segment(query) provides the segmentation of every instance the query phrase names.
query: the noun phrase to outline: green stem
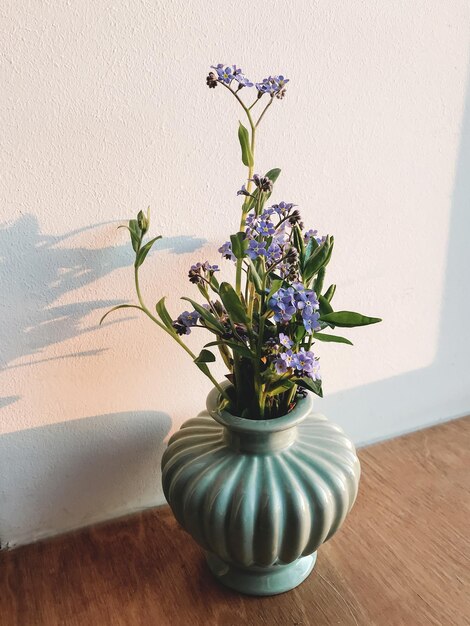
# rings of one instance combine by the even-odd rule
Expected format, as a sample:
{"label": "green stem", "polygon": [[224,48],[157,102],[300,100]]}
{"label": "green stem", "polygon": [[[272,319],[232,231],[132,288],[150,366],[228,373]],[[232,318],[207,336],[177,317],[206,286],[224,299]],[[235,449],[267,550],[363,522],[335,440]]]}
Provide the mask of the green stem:
{"label": "green stem", "polygon": [[[144,303],[141,293],[139,281],[138,267],[134,267],[134,272],[135,284],[137,296],[141,307],[143,311],[149,318],[174,339],[175,339],[180,346],[189,354],[193,361],[197,358],[195,354],[184,343],[177,334],[172,332],[151,313]],[[226,392],[215,379],[207,367],[207,372],[204,372],[225,399],[229,401],[230,399]]]}
{"label": "green stem", "polygon": [[[231,92],[243,109],[248,119],[251,130],[251,152],[254,160],[255,144],[256,126],[254,122],[249,109],[241,99],[237,92],[233,91],[229,86],[222,82],[220,83]],[[241,294],[242,259],[237,259],[236,270],[236,291],[240,296]],[[239,230],[241,233],[245,227],[246,217],[248,212],[246,208],[248,205],[248,198],[246,198],[242,208],[242,215]],[[252,187],[252,180],[254,169],[254,165],[248,166],[248,173],[247,190],[250,194]]]}
{"label": "green stem", "polygon": [[273,97],[271,97],[270,100],[266,106],[263,110],[255,125],[255,128],[257,128],[266,112],[271,105],[273,101]]}
{"label": "green stem", "polygon": [[288,411],[290,405],[293,401],[294,400],[297,389],[297,385],[294,385],[289,392],[288,396],[287,397],[287,402],[286,411]]}

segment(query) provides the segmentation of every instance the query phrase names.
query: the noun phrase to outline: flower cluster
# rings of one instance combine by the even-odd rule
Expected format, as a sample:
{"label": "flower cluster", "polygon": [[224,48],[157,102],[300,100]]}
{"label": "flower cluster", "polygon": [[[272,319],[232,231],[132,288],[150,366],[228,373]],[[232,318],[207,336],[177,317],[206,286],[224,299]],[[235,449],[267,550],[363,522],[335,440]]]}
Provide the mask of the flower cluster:
{"label": "flower cluster", "polygon": [[306,245],[311,241],[309,240],[314,239],[319,245],[325,241],[327,237],[323,236],[318,236],[318,231],[316,230],[311,229],[307,231],[306,231],[304,235],[304,242]]}
{"label": "flower cluster", "polygon": [[210,72],[206,80],[207,83],[210,88],[214,88],[217,84],[218,81],[228,86],[235,80],[238,84],[238,89],[245,87],[252,87],[255,85],[243,74],[242,70],[235,65],[227,66],[221,63],[210,67],[216,71],[216,73]]}
{"label": "flower cluster", "polygon": [[203,263],[199,262],[191,266],[191,267],[188,273],[189,281],[194,284],[202,284],[204,281],[209,282],[214,273],[219,271],[219,267],[216,265],[211,265],[207,260]]}
{"label": "flower cluster", "polygon": [[213,71],[210,71],[206,79],[206,84],[211,88],[215,88],[219,82],[230,88],[233,82],[237,83],[237,91],[245,86],[249,88],[255,86],[258,92],[258,98],[265,94],[281,99],[285,96],[286,90],[286,86],[289,80],[282,75],[270,76],[258,83],[254,83],[244,75],[241,69],[234,65],[226,65],[220,62],[219,64],[210,66]]}
{"label": "flower cluster", "polygon": [[284,97],[286,90],[286,86],[289,81],[290,80],[281,75],[277,76],[270,76],[264,79],[259,83],[255,84],[256,88],[260,94],[268,93],[272,97],[276,96],[277,98],[281,99]]}
{"label": "flower cluster", "polygon": [[282,288],[275,292],[267,304],[274,313],[273,319],[280,324],[286,325],[294,319],[301,318],[303,324],[306,331],[310,333],[320,329],[319,320],[319,303],[316,295],[313,290],[305,289],[303,285],[299,283],[295,283],[294,285],[286,288]]}
{"label": "flower cluster", "polygon": [[[290,370],[297,376],[310,378],[314,380],[321,380],[319,362],[312,351],[302,348],[295,353],[290,347],[286,351],[280,352],[274,362],[276,373],[281,375],[286,374]],[[292,346],[294,343],[289,340]]]}
{"label": "flower cluster", "polygon": [[196,326],[200,318],[200,314],[196,311],[189,312],[184,310],[173,323],[173,327],[179,335],[187,335],[191,332],[190,328]]}
{"label": "flower cluster", "polygon": [[[258,215],[254,208],[246,215],[244,235],[247,241],[246,255],[253,261],[260,257],[264,258],[268,266],[276,271],[282,278],[292,281],[299,281],[298,251],[292,244],[292,228],[298,226],[301,230],[303,226],[300,213],[294,203],[283,201],[263,209]],[[270,193],[272,189],[272,181],[267,177],[262,177],[255,174],[252,180],[260,191]],[[231,242],[226,242],[218,249],[224,258],[236,262],[236,258],[233,252]],[[318,245],[327,238],[318,236],[318,230],[309,230],[302,236],[306,245],[313,237]],[[243,185],[237,194],[253,197]]]}

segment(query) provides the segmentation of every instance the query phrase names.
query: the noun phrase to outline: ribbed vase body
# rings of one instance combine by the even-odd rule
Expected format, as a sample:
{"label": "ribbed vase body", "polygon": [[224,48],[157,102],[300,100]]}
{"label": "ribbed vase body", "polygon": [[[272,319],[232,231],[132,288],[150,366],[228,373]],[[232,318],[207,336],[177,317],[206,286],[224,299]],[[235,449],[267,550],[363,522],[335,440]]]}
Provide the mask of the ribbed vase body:
{"label": "ribbed vase body", "polygon": [[178,522],[206,552],[209,567],[225,584],[242,592],[257,595],[269,595],[287,590],[299,584],[313,568],[317,548],[337,531],[352,506],[357,495],[360,467],[353,445],[340,428],[312,411],[313,397],[309,395],[300,401],[290,414],[271,420],[249,420],[216,410],[217,394],[215,390],[209,394],[206,411],[184,423],[179,431],[172,436],[162,459],[164,493]]}

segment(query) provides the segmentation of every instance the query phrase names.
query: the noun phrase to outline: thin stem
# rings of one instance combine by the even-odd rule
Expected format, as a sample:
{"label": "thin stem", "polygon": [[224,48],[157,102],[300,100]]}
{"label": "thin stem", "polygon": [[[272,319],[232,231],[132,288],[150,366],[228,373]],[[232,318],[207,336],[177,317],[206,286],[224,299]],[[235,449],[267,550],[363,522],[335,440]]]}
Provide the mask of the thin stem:
{"label": "thin stem", "polygon": [[[184,343],[177,334],[172,332],[153,315],[146,306],[143,300],[140,289],[138,270],[136,266],[134,270],[135,286],[138,299],[144,313],[155,323],[174,339],[175,339],[180,346],[189,354],[193,361],[197,358],[195,354]],[[221,394],[226,400],[230,401],[230,399],[226,392],[219,384],[212,375],[207,366],[207,371],[204,372]]]}
{"label": "thin stem", "polygon": [[255,125],[255,128],[257,128],[266,112],[271,105],[273,101],[274,98],[272,97],[271,96],[270,100],[266,106],[263,110]]}
{"label": "thin stem", "polygon": [[294,385],[291,389],[287,397],[287,405],[286,410],[288,410],[290,405],[293,401],[295,397],[295,395],[297,391],[297,385]]}
{"label": "thin stem", "polygon": [[247,107],[246,106],[238,94],[238,93],[231,89],[229,85],[225,84],[224,82],[220,82],[221,86],[222,85],[232,93],[235,97],[245,112],[249,121],[250,125],[252,129],[255,127],[249,108]]}

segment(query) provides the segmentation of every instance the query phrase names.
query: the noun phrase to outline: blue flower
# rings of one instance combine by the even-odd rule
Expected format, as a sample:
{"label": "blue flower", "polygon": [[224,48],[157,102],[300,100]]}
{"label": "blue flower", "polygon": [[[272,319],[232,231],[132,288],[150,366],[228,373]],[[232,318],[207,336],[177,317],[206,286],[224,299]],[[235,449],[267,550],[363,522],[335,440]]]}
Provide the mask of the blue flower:
{"label": "blue flower", "polygon": [[265,220],[272,218],[271,217],[275,212],[273,208],[271,207],[266,207],[262,212],[260,216],[260,219]]}
{"label": "blue flower", "polygon": [[231,242],[227,241],[218,249],[218,253],[219,251],[223,257],[229,260],[236,261],[236,257],[234,255],[232,251],[232,246]]}
{"label": "blue flower", "polygon": [[274,362],[274,364],[275,370],[277,374],[283,374],[287,372],[287,366],[285,360],[284,360],[279,356]]}
{"label": "blue flower", "polygon": [[234,76],[235,80],[239,83],[239,88],[246,87],[250,88],[254,86],[254,85],[248,78],[241,74],[239,74]]}
{"label": "blue flower", "polygon": [[223,64],[218,64],[215,66],[210,66],[217,71],[218,77],[220,81],[226,84],[230,84],[234,78],[233,69],[227,66],[225,68]]}
{"label": "blue flower", "polygon": [[267,257],[267,253],[265,248],[267,243],[263,242],[259,242],[253,239],[249,241],[249,246],[246,252],[249,257],[253,260],[261,256]]}
{"label": "blue flower", "polygon": [[292,203],[287,203],[283,201],[282,201],[278,204],[272,205],[271,209],[272,209],[281,216],[284,216],[296,205]]}
{"label": "blue flower", "polygon": [[317,359],[312,351],[306,351],[303,347],[296,355],[296,368],[300,375],[305,375],[316,380],[320,379],[320,373],[319,364]]}
{"label": "blue flower", "polygon": [[315,359],[313,363],[312,370],[313,371],[309,372],[309,377],[313,379],[314,380],[321,380],[320,365],[318,359]]}
{"label": "blue flower", "polygon": [[207,260],[203,263],[199,262],[191,266],[188,275],[190,282],[194,284],[202,284],[204,278],[202,275],[203,273],[207,273],[211,276],[214,272],[220,271],[218,265],[211,265]]}
{"label": "blue flower", "polygon": [[189,311],[185,311],[179,315],[177,319],[173,322],[173,326],[179,335],[190,334],[191,331],[190,328],[196,326],[200,316],[197,311],[187,312]]}
{"label": "blue flower", "polygon": [[272,85],[271,84],[268,79],[263,79],[263,81],[259,83],[255,83],[255,86],[258,91],[262,94],[267,93],[271,93],[273,89]]}
{"label": "blue flower", "polygon": [[308,376],[314,380],[319,380],[321,379],[319,362],[312,351],[306,351],[303,347],[296,355],[296,368],[300,375]]}
{"label": "blue flower", "polygon": [[294,298],[294,290],[290,287],[286,289],[281,288],[273,294],[269,301],[269,306],[274,313],[273,319],[278,322],[286,323],[290,321],[296,312],[296,308]]}
{"label": "blue flower", "polygon": [[274,241],[270,244],[270,245],[267,250],[267,259],[270,264],[275,263],[281,259],[282,257],[282,250],[278,243]]}
{"label": "blue flower", "polygon": [[318,236],[318,232],[317,230],[310,229],[310,230],[305,232],[304,237],[305,244],[308,244],[311,239],[315,239],[315,240],[319,245],[325,241],[326,240],[326,236],[320,237]]}
{"label": "blue flower", "polygon": [[246,196],[251,196],[251,195],[246,189],[246,187],[244,183],[241,188],[237,191],[237,196],[241,195]]}
{"label": "blue flower", "polygon": [[219,271],[220,271],[220,269],[218,265],[212,265],[207,261],[202,264],[202,267],[205,272],[213,273]]}
{"label": "blue flower", "polygon": [[296,369],[297,363],[296,355],[290,349],[285,352],[281,353],[278,358],[274,361],[274,365],[277,373],[280,374],[285,373],[289,369]]}
{"label": "blue flower", "polygon": [[285,88],[289,80],[282,75],[276,76],[270,76],[267,78],[263,79],[260,83],[256,83],[256,87],[260,94],[269,93],[272,97],[276,96],[282,98],[285,92]]}
{"label": "blue flower", "polygon": [[273,225],[270,221],[266,220],[260,220],[259,224],[256,227],[256,231],[261,235],[267,237],[274,234],[275,233],[275,229]]}
{"label": "blue flower", "polygon": [[283,333],[279,333],[279,343],[283,346],[289,349],[293,347],[293,342],[289,337],[289,336]]}
{"label": "blue flower", "polygon": [[313,290],[305,290],[302,285],[302,289],[297,288],[296,303],[298,310],[302,311],[303,317],[309,317],[313,314],[314,310],[319,309],[319,303],[316,295]]}
{"label": "blue flower", "polygon": [[319,317],[319,312],[315,312],[308,316],[306,315],[303,316],[303,323],[304,327],[308,333],[314,332],[320,330]]}
{"label": "blue flower", "polygon": [[272,77],[272,83],[274,88],[278,91],[282,90],[286,85],[289,81],[289,79],[286,79],[283,75],[279,75],[279,76]]}

